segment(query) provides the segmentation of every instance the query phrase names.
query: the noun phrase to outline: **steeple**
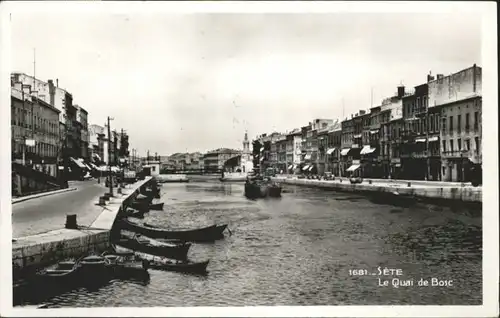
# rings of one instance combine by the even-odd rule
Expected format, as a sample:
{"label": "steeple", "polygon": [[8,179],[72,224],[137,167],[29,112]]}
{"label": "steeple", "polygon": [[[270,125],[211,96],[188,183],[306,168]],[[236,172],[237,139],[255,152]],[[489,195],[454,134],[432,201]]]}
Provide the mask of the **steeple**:
{"label": "steeple", "polygon": [[246,154],[250,153],[248,137],[248,134],[246,130],[245,133],[243,143],[243,152]]}

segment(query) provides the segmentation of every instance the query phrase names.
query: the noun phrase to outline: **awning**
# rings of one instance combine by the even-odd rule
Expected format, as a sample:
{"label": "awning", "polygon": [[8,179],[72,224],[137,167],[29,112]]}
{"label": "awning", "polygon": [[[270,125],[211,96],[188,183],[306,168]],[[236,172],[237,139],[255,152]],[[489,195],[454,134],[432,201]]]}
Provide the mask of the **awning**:
{"label": "awning", "polygon": [[75,163],[76,163],[79,168],[85,169],[86,167],[81,161],[74,159],[76,158],[70,157],[71,160]]}
{"label": "awning", "polygon": [[90,165],[93,169],[98,170],[98,168],[95,164],[91,163],[90,164]]}
{"label": "awning", "polygon": [[379,130],[372,130],[371,129],[370,134],[375,134],[379,133]]}
{"label": "awning", "polygon": [[308,170],[309,166],[310,165],[307,165],[303,167],[302,170],[304,171]]}
{"label": "awning", "polygon": [[262,162],[264,159],[264,157],[261,157],[260,161]]}
{"label": "awning", "polygon": [[369,146],[364,146],[361,151],[360,154],[362,155],[369,154],[373,153],[376,149],[377,148],[373,148]]}
{"label": "awning", "polygon": [[94,157],[98,159],[100,162],[101,160],[101,159],[99,155],[95,153],[94,152],[93,157]]}
{"label": "awning", "polygon": [[294,164],[293,167],[293,169],[296,169],[297,167],[298,166]]}
{"label": "awning", "polygon": [[311,171],[312,171],[312,170],[314,167],[315,166],[311,165],[308,170]]}
{"label": "awning", "polygon": [[414,141],[418,143],[422,142],[426,142],[426,138],[418,138]]}
{"label": "awning", "polygon": [[354,138],[362,138],[362,134],[356,134],[358,135],[354,135]]}
{"label": "awning", "polygon": [[260,152],[263,152],[264,151],[264,147],[261,147],[260,150]]}
{"label": "awning", "polygon": [[311,158],[311,154],[306,154],[304,158],[306,160],[310,160]]}
{"label": "awning", "polygon": [[439,137],[437,136],[433,136],[435,137],[430,137],[429,140],[429,142],[434,142],[439,140]]}
{"label": "awning", "polygon": [[336,148],[331,148],[327,150],[327,154],[330,155],[334,152]]}
{"label": "awning", "polygon": [[86,166],[88,170],[92,170],[92,168],[87,164],[84,165]]}
{"label": "awning", "polygon": [[64,166],[58,166],[58,170],[64,170]]}
{"label": "awning", "polygon": [[348,171],[351,171],[349,172],[357,170],[360,166],[361,165],[354,165],[350,166],[347,170]]}
{"label": "awning", "polygon": [[288,167],[288,171],[289,170],[293,168],[293,165],[289,165]]}
{"label": "awning", "polygon": [[345,148],[341,150],[341,154],[342,156],[346,156],[350,150],[350,148]]}

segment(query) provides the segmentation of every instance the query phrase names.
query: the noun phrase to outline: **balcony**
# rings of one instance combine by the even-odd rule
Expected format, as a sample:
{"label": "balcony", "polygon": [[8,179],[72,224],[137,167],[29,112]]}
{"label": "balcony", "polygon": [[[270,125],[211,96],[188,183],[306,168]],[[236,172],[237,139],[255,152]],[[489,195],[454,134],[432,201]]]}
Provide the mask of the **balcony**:
{"label": "balcony", "polygon": [[472,152],[468,150],[452,150],[450,151],[443,151],[442,153],[442,157],[445,158],[451,159],[462,158],[468,158],[471,156]]}

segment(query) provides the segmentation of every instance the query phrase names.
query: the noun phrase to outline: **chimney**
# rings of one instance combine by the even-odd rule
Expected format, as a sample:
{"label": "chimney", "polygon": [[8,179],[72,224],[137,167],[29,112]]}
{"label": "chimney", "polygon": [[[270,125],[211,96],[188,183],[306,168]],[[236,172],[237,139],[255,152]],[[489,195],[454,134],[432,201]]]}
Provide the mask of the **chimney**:
{"label": "chimney", "polygon": [[427,77],[427,82],[430,82],[434,80],[434,76],[433,76],[430,74],[428,74]]}
{"label": "chimney", "polygon": [[58,84],[58,79],[56,79],[56,87],[58,88],[59,87]]}
{"label": "chimney", "polygon": [[441,79],[445,76],[443,74],[437,74],[437,79]]}
{"label": "chimney", "polygon": [[54,106],[55,102],[55,90],[53,80],[49,79],[51,80],[48,80],[49,89],[50,103],[51,106]]}
{"label": "chimney", "polygon": [[360,110],[359,113],[361,115],[365,115],[365,110]]}
{"label": "chimney", "polygon": [[398,85],[397,91],[398,93],[397,94],[398,98],[402,98],[405,94],[405,86],[401,86],[403,85],[399,86]]}

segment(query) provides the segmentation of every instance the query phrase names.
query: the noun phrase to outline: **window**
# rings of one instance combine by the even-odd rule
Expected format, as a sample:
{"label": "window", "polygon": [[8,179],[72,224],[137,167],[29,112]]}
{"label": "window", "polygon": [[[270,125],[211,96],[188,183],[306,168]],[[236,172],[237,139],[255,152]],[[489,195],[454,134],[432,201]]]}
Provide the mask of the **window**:
{"label": "window", "polygon": [[474,129],[477,130],[479,125],[479,113],[476,111],[474,114]]}
{"label": "window", "polygon": [[453,152],[454,150],[454,140],[450,140],[450,151]]}
{"label": "window", "polygon": [[443,118],[442,120],[442,124],[441,131],[446,132],[446,118]]}
{"label": "window", "polygon": [[470,114],[468,113],[466,113],[465,118],[465,127],[466,131],[468,131],[470,127],[470,123],[469,125],[470,119]]}
{"label": "window", "polygon": [[466,139],[465,142],[466,150],[469,151],[470,149],[470,139]]}
{"label": "window", "polygon": [[480,145],[479,141],[479,137],[475,137],[475,150],[476,154],[479,154]]}
{"label": "window", "polygon": [[444,139],[442,142],[443,152],[446,152],[446,142]]}
{"label": "window", "polygon": [[435,122],[435,128],[434,126],[435,130],[434,130],[435,132],[439,131],[439,116],[437,115],[434,116]]}
{"label": "window", "polygon": [[461,117],[460,113],[457,117],[457,130],[460,134],[461,130]]}
{"label": "window", "polygon": [[452,133],[453,131],[453,116],[450,116],[449,119],[449,132]]}
{"label": "window", "polygon": [[457,147],[458,149],[456,150],[461,151],[462,149],[462,142],[460,138],[458,138],[457,141]]}

